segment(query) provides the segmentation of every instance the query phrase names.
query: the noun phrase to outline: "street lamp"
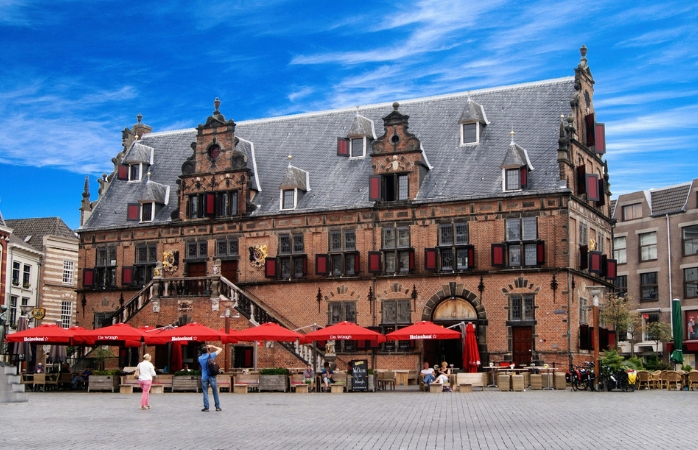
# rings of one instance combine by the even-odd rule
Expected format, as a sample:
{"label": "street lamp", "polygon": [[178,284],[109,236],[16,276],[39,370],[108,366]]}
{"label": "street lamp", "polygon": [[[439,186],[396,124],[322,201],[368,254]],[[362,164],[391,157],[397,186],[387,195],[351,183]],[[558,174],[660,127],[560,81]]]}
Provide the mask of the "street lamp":
{"label": "street lamp", "polygon": [[594,361],[597,379],[601,372],[600,358],[599,353],[600,349],[599,332],[599,297],[603,295],[604,287],[600,286],[588,286],[587,288],[592,296],[592,308],[594,331]]}
{"label": "street lamp", "polygon": [[[239,314],[232,315],[231,309],[230,302],[233,302],[232,308],[236,308],[238,306],[237,299],[237,292],[233,291],[231,298],[226,300],[221,300],[226,302],[226,305],[223,317],[225,320],[225,334],[228,335],[230,331],[230,318],[239,318]],[[224,370],[228,371],[229,367],[228,362],[229,353],[228,342],[224,343]]]}

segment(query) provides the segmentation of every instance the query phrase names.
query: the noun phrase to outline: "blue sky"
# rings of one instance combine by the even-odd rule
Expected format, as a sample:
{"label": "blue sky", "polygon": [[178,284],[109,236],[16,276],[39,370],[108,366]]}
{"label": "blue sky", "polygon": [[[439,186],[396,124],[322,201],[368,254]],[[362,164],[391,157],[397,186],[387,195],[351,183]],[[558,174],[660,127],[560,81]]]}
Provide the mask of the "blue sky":
{"label": "blue sky", "polygon": [[432,1],[310,2],[273,0],[255,1],[173,1],[160,2],[0,0],[0,210],[5,218],[60,216],[71,228],[79,227],[79,208],[85,177],[89,175],[93,200],[97,194],[99,174],[113,170],[111,160],[121,149],[121,130],[136,123],[137,113],[156,131],[196,127],[212,112],[214,97],[221,97],[221,112],[236,121],[406,99],[569,76],[580,60],[579,47],[586,44],[590,68],[596,81],[595,104],[597,120],[606,123],[611,190],[615,194],[673,185],[698,177],[698,35],[698,6],[691,2],[608,1]]}

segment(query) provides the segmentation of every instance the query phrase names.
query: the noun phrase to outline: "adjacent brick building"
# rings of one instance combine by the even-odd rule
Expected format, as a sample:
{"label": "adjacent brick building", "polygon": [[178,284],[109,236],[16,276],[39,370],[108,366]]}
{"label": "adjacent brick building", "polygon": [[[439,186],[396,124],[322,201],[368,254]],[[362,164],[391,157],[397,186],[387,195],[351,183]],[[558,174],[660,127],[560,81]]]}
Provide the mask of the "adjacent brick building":
{"label": "adjacent brick building", "polygon": [[[602,159],[605,148],[603,124],[595,122],[594,81],[583,49],[573,77],[353,108],[239,122],[224,117],[217,98],[214,112],[195,129],[154,133],[141,121],[122,132],[123,151],[115,157],[113,174],[102,176],[98,200],[91,201],[88,183],[83,194],[79,265],[81,272],[78,321],[89,328],[123,320],[137,326],[157,326],[196,321],[217,329],[225,326],[224,310],[235,308],[229,326],[238,330],[270,319],[302,332],[344,320],[385,332],[425,319],[448,326],[463,322],[473,322],[483,363],[507,360],[523,365],[535,360],[565,366],[575,358],[588,359],[588,350],[580,348],[579,329],[586,322],[588,286],[612,287],[615,266],[612,260],[609,175]],[[459,340],[387,343],[372,349],[370,342],[336,342],[338,364],[365,357],[373,367],[417,369],[422,361],[462,363]],[[258,348],[259,365],[300,367],[309,357],[306,349],[276,344]],[[255,351],[243,342],[231,349],[228,366],[251,367]],[[166,348],[152,348],[158,367],[169,363]],[[122,350],[121,365],[131,363],[135,356]],[[183,359],[190,362],[195,354],[189,348]]]}

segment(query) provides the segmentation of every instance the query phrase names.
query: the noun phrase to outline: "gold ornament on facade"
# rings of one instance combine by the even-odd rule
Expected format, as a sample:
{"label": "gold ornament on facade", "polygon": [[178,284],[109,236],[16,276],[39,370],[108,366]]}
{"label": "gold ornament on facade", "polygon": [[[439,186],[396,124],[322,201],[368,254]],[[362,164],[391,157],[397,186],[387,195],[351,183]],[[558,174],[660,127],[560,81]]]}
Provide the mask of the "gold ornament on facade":
{"label": "gold ornament on facade", "polygon": [[589,251],[594,251],[596,248],[596,241],[593,239],[589,239],[588,248],[589,246]]}
{"label": "gold ornament on facade", "polygon": [[163,268],[166,272],[171,273],[177,271],[178,267],[175,263],[176,262],[175,257],[173,251],[165,251],[163,254],[163,263],[162,261]]}
{"label": "gold ornament on facade", "polygon": [[249,247],[250,257],[250,264],[252,267],[259,268],[264,267],[267,254],[267,244],[260,244],[260,245]]}

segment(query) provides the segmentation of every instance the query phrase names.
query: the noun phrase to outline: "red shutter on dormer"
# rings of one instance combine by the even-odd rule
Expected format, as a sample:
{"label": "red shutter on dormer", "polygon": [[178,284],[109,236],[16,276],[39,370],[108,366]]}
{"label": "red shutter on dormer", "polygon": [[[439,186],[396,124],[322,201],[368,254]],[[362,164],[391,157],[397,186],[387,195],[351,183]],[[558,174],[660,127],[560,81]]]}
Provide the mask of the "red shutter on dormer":
{"label": "red shutter on dormer", "polygon": [[413,248],[412,248],[410,249],[409,250],[408,262],[409,266],[409,272],[413,272],[415,268],[415,252]]}
{"label": "red shutter on dormer", "polygon": [[492,244],[491,249],[491,266],[505,266],[505,249],[506,248],[505,244]]}
{"label": "red shutter on dormer", "polygon": [[316,275],[322,275],[326,276],[329,272],[328,267],[329,259],[329,255],[325,254],[316,254]]}
{"label": "red shutter on dormer", "polygon": [[580,245],[579,249],[580,259],[580,270],[584,270],[588,268],[588,246],[586,245]]}
{"label": "red shutter on dormer", "polygon": [[590,114],[585,116],[586,134],[586,143],[587,147],[595,146],[595,120],[594,113]]}
{"label": "red shutter on dormer", "polygon": [[577,176],[577,194],[580,195],[586,193],[586,173],[585,166],[581,165],[576,168]]}
{"label": "red shutter on dormer", "polygon": [[545,242],[543,241],[539,241],[536,243],[536,247],[537,265],[541,265],[545,264]]}
{"label": "red shutter on dormer", "polygon": [[94,269],[84,269],[83,272],[83,286],[86,287],[92,287],[94,284]]}
{"label": "red shutter on dormer", "polygon": [[278,274],[277,273],[277,260],[278,259],[274,258],[267,257],[265,261],[265,277],[268,278],[277,278]]}
{"label": "red shutter on dormer", "polygon": [[361,253],[357,252],[353,255],[355,255],[354,262],[354,275],[358,275],[360,272],[360,254]]}
{"label": "red shutter on dormer", "polygon": [[377,175],[369,176],[369,201],[381,201],[381,176]]}
{"label": "red shutter on dormer", "polygon": [[349,144],[350,140],[346,138],[337,138],[337,156],[342,156],[346,157],[350,156],[349,148]]}
{"label": "red shutter on dormer", "polygon": [[612,280],[616,279],[617,277],[617,260],[613,259],[608,259],[606,262],[606,278]]}
{"label": "red shutter on dormer", "polygon": [[588,201],[599,201],[599,190],[598,192],[599,184],[599,180],[597,175],[593,174],[587,174],[585,177],[586,192]]}
{"label": "red shutter on dormer", "polygon": [[131,285],[133,282],[133,267],[127,266],[122,268],[122,285]]}
{"label": "red shutter on dormer", "polygon": [[605,133],[605,123],[596,123],[595,128],[595,149],[596,153],[600,154],[604,154],[606,152]]}
{"label": "red shutter on dormer", "polygon": [[475,267],[475,263],[474,248],[475,247],[471,246],[467,248],[468,256],[468,269],[474,269]]}
{"label": "red shutter on dormer", "polygon": [[216,194],[208,192],[210,193],[205,193],[204,205],[205,209],[205,215],[208,216],[214,216],[215,214],[215,195]]}
{"label": "red shutter on dormer", "polygon": [[129,165],[123,165],[123,164],[118,167],[117,178],[117,179],[122,180],[128,180],[129,169]]}
{"label": "red shutter on dormer", "polygon": [[589,253],[589,271],[593,273],[602,274],[602,258],[603,254],[600,252],[593,251]]}
{"label": "red shutter on dormer", "polygon": [[425,262],[424,267],[425,270],[435,271],[439,268],[437,267],[438,255],[438,250],[435,248],[425,248],[424,253],[425,254],[424,259]]}
{"label": "red shutter on dormer", "polygon": [[140,219],[140,204],[138,203],[131,203],[127,204],[127,220],[130,221],[136,221]]}
{"label": "red shutter on dormer", "polygon": [[528,170],[528,166],[524,166],[520,169],[520,173],[521,187],[522,189],[527,187]]}
{"label": "red shutter on dormer", "polygon": [[381,252],[368,252],[368,273],[382,273],[381,262]]}
{"label": "red shutter on dormer", "polygon": [[604,206],[606,197],[605,190],[605,180],[603,179],[599,179],[598,182],[598,194],[599,198],[597,202],[597,206]]}

